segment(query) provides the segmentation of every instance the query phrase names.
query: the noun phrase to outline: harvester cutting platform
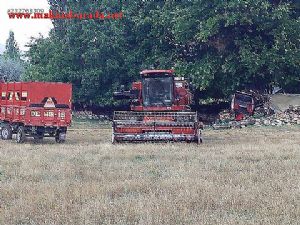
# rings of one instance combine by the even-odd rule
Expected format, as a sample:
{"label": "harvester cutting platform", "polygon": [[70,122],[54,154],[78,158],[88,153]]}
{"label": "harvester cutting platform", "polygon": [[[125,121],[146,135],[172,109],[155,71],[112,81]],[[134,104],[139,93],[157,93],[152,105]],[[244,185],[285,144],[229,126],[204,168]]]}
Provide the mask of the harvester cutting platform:
{"label": "harvester cutting platform", "polygon": [[202,143],[200,124],[198,120],[197,113],[191,111],[190,106],[192,99],[192,95],[189,89],[189,83],[183,78],[174,77],[174,70],[145,70],[141,72],[141,80],[132,84],[131,90],[127,91],[122,90],[114,93],[115,99],[131,99],[131,111],[118,111],[114,112],[113,125],[112,143],[126,141],[132,142],[135,141],[181,141]]}

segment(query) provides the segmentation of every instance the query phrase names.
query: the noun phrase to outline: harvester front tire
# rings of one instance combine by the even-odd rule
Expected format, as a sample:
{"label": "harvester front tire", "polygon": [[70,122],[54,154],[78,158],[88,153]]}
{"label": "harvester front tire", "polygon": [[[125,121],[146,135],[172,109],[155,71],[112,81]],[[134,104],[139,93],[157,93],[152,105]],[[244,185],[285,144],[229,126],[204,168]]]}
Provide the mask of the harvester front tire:
{"label": "harvester front tire", "polygon": [[198,140],[198,144],[202,144],[203,142],[202,138],[199,138]]}
{"label": "harvester front tire", "polygon": [[112,142],[113,146],[115,144],[117,144],[121,142],[115,139],[113,139]]}
{"label": "harvester front tire", "polygon": [[19,143],[23,143],[25,140],[26,136],[25,132],[24,127],[20,126],[17,131],[16,138],[16,142]]}
{"label": "harvester front tire", "polygon": [[11,140],[12,138],[12,129],[10,125],[8,124],[6,124],[2,126],[1,133],[1,138],[4,140]]}
{"label": "harvester front tire", "polygon": [[112,136],[111,143],[114,144],[116,143],[115,136],[113,132],[112,131]]}
{"label": "harvester front tire", "polygon": [[197,144],[202,144],[203,142],[200,128],[197,133]]}

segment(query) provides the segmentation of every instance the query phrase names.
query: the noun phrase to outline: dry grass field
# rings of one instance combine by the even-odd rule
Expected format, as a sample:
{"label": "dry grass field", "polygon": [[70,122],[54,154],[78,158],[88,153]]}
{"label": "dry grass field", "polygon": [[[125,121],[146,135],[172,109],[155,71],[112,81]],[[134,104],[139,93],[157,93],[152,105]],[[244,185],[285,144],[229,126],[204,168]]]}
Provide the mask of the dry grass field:
{"label": "dry grass field", "polygon": [[13,141],[0,141],[0,224],[146,224],[291,224],[300,224],[300,127],[287,127],[283,128],[248,128],[240,130],[204,131],[204,144],[198,146],[194,144],[127,144],[111,145],[110,140],[110,129],[86,130],[74,130],[69,132],[68,141],[60,145],[49,139],[38,143],[29,140],[24,144],[17,144]]}

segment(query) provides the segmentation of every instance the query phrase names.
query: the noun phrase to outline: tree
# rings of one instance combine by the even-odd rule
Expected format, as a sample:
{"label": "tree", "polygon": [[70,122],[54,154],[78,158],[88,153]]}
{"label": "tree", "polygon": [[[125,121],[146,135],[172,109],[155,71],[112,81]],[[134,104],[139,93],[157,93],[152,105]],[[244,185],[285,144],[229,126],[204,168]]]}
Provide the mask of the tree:
{"label": "tree", "polygon": [[[54,28],[50,33],[49,38],[43,38],[33,39],[29,45],[30,49],[27,54],[30,64],[30,66],[26,74],[26,79],[37,80],[72,82],[74,90],[74,97],[75,101],[90,104],[95,104],[108,105],[113,104],[112,93],[113,90],[112,85],[116,87],[122,83],[127,73],[124,66],[125,44],[122,36],[121,21],[111,20],[103,21],[99,20],[53,20]],[[54,9],[64,8],[66,12],[69,8],[76,12],[89,12],[91,8],[96,9],[98,5],[93,1],[86,1],[84,4],[80,2],[60,2],[52,1],[50,6]],[[108,1],[106,6],[110,7],[110,12],[117,12],[120,6],[115,2]]]}
{"label": "tree", "polygon": [[19,81],[22,76],[24,73],[25,72],[24,65],[20,60],[10,59],[11,58],[6,58],[0,55],[0,80],[9,81]]}
{"label": "tree", "polygon": [[[192,57],[184,57],[178,61],[178,70],[182,73],[186,75],[192,74],[191,77],[198,86],[205,94],[220,97],[226,95],[235,90],[249,87],[263,90],[270,85],[278,85],[287,89],[299,79],[300,67],[299,61],[300,47],[299,43],[300,33],[300,22],[299,17],[294,17],[295,13],[291,4],[283,1],[251,0],[243,0],[219,1],[196,1],[187,8],[179,8],[177,13],[179,16],[175,19],[176,39],[191,45],[186,54],[192,55]],[[193,31],[189,31],[190,27],[194,27]],[[189,33],[189,35],[181,36],[185,33]]]}
{"label": "tree", "polygon": [[6,58],[15,59],[20,59],[20,55],[21,56],[19,48],[14,36],[14,32],[13,31],[9,31],[9,36],[7,40],[6,39],[6,44],[5,48],[4,55]]}
{"label": "tree", "polygon": [[18,81],[23,77],[25,70],[25,64],[20,58],[21,54],[17,43],[14,37],[14,32],[10,30],[9,35],[9,36],[6,42],[5,50],[3,54],[4,55],[0,55],[0,78],[1,80],[10,81]]}
{"label": "tree", "polygon": [[[288,90],[297,90],[300,70],[299,59],[300,43],[300,31],[299,6],[296,1],[270,0],[230,0],[226,1],[212,0],[197,0],[193,1],[179,0],[159,0],[155,1],[123,1],[122,9],[125,17],[121,20],[53,20],[54,28],[50,33],[49,38],[39,38],[31,41],[30,49],[27,55],[30,63],[26,79],[72,82],[74,89],[74,101],[90,104],[113,105],[112,92],[121,84],[129,84],[138,78],[140,70],[150,68],[175,68],[178,75],[189,77],[203,97],[224,98],[237,89],[252,88],[264,90],[271,85],[278,85]],[[105,11],[116,12],[120,10],[120,2],[108,0],[98,1],[91,0],[81,1],[63,1],[49,0],[51,9],[67,11],[71,9],[75,12]]]}

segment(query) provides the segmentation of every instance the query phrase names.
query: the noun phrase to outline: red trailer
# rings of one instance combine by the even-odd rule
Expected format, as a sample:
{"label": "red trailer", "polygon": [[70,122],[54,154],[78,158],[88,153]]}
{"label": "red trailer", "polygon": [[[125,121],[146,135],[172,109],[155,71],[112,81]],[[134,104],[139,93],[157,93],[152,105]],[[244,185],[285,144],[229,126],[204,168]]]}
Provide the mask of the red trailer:
{"label": "red trailer", "polygon": [[0,104],[0,118],[1,138],[4,140],[12,139],[12,135],[16,133],[16,139],[18,143],[24,142],[26,136],[34,137],[34,139],[43,139],[43,137],[55,137],[56,142],[60,143],[65,141],[67,128],[71,123],[71,108],[72,88],[71,84],[48,82],[11,82],[9,83],[0,83],[0,91],[1,95]]}

